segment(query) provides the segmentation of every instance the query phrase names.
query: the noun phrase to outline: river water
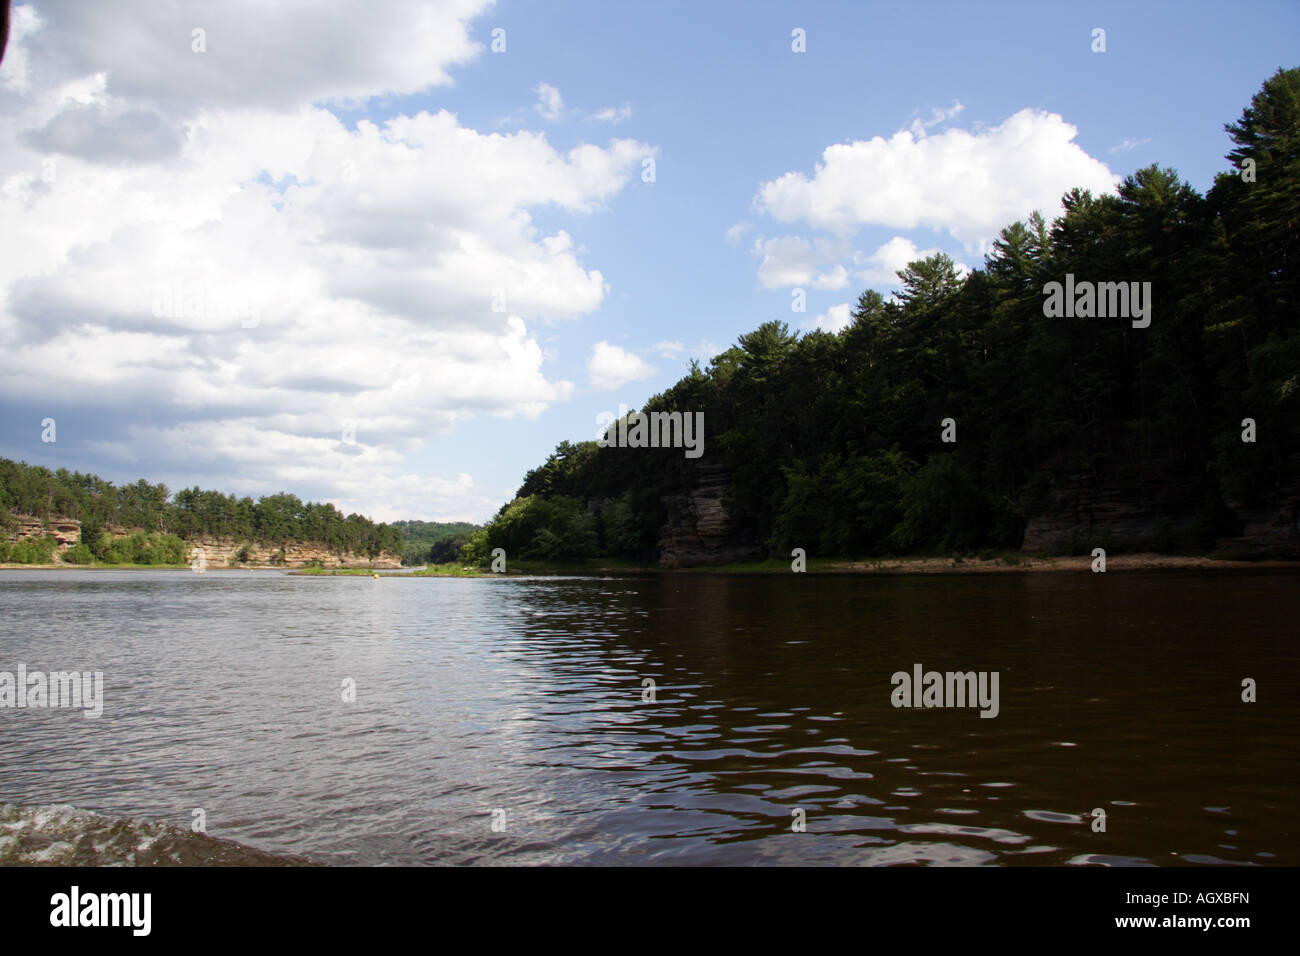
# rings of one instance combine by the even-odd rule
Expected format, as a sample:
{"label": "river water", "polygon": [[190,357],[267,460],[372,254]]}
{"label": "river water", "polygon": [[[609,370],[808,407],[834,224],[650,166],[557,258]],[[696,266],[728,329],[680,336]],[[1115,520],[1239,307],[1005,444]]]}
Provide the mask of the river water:
{"label": "river water", "polygon": [[[0,861],[133,862],[130,833],[165,823],[181,843],[199,815],[209,834],[270,854],[330,864],[773,864],[1300,865],[1300,829],[1296,824],[1300,577],[1293,572],[1039,573],[886,577],[669,574],[642,577],[426,579],[292,576],[278,571],[0,571],[0,671],[103,671],[103,715],[95,720],[74,709],[0,708],[0,804],[23,805],[0,814]],[[977,708],[893,707],[892,674],[923,670],[998,672],[998,716],[984,719]],[[1257,681],[1257,702],[1242,702],[1242,679]],[[184,859],[206,852],[197,836]]]}

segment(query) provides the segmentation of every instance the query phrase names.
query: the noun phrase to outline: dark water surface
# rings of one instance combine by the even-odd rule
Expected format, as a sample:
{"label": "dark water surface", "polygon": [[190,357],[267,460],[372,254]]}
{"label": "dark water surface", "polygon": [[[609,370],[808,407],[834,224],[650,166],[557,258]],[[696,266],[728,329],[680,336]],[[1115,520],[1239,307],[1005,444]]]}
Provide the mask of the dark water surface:
{"label": "dark water surface", "polygon": [[[1298,575],[1287,573],[1044,573],[967,576],[869,577],[664,575],[644,578],[414,579],[289,576],[278,572],[0,571],[0,670],[103,670],[105,713],[97,721],[72,710],[0,709],[0,803],[75,808],[188,829],[195,807],[205,810],[208,833],[267,851],[341,864],[547,863],[806,864],[1300,864],[1297,812]],[[894,709],[890,675],[919,663],[927,670],[999,671],[1000,715],[983,720],[976,709]],[[65,812],[63,840],[75,846],[84,814]],[[1258,680],[1258,703],[1241,702],[1243,677]],[[644,678],[656,681],[656,703],[642,703]],[[356,680],[356,702],[342,701],[343,679]],[[1094,807],[1106,811],[1106,832],[1091,828]],[[796,808],[806,815],[806,832],[791,832]],[[495,809],[505,810],[505,832],[492,832]]]}

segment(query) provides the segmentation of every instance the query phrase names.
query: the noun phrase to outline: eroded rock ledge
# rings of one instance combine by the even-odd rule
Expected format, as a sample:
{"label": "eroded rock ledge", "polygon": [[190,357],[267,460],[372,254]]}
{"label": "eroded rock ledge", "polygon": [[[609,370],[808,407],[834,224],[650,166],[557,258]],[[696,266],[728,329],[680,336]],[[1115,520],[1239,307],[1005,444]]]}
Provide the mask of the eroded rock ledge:
{"label": "eroded rock ledge", "polygon": [[760,544],[728,531],[728,519],[723,500],[729,489],[729,474],[724,466],[703,466],[698,467],[696,484],[688,493],[663,497],[669,518],[661,530],[658,544],[659,566],[670,568],[729,563],[761,559],[767,555]]}
{"label": "eroded rock ledge", "polygon": [[[328,568],[401,568],[400,555],[385,553],[373,559],[365,555],[347,552],[341,555],[322,544],[307,542],[286,542],[283,547],[233,538],[198,537],[186,540],[188,561],[195,559],[198,548],[202,548],[208,568],[275,566],[299,569],[316,560]],[[15,515],[16,525],[1,532],[11,543],[30,537],[54,536],[57,543],[56,551],[60,555],[81,542],[81,523],[74,519],[53,517],[46,520],[26,515]],[[128,538],[138,530],[113,526],[107,530],[114,539]],[[246,561],[234,560],[242,555],[246,556]]]}

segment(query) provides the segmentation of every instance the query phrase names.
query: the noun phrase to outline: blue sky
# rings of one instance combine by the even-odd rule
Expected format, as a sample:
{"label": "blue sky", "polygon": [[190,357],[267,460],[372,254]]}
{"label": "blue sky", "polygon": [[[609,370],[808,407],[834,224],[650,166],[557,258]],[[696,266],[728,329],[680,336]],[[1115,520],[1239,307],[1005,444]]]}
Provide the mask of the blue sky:
{"label": "blue sky", "polygon": [[[1150,162],[1171,166],[1203,192],[1224,165],[1229,123],[1276,68],[1295,65],[1300,5],[963,3],[431,3],[423,20],[400,2],[341,4],[325,19],[313,3],[180,3],[163,20],[149,2],[127,17],[48,0],[19,5],[0,81],[0,342],[6,354],[0,455],[55,466],[255,494],[287,490],[382,518],[486,519],[559,441],[593,438],[598,413],[640,404],[678,379],[692,355],[705,361],[766,319],[837,329],[863,288],[893,289],[892,272],[911,256],[938,248],[974,268],[999,228],[1037,208],[1054,216],[1061,192],[1077,184],[1099,190]],[[41,442],[43,418],[56,419],[57,441]],[[805,290],[806,313],[791,312],[792,289]],[[1105,29],[1105,53],[1092,52],[1094,28]],[[491,51],[493,29],[505,30],[505,52]],[[805,31],[806,52],[792,51],[794,29]]]}

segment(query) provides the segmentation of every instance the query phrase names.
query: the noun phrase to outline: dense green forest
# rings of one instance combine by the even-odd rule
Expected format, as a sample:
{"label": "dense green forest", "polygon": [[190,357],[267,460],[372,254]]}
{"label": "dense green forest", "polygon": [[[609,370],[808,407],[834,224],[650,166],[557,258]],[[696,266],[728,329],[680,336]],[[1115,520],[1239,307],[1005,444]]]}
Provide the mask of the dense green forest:
{"label": "dense green forest", "polygon": [[430,522],[415,520],[393,521],[392,526],[400,532],[402,540],[402,561],[403,565],[438,564],[455,561],[461,548],[468,542],[470,536],[480,526],[465,522]]}
{"label": "dense green forest", "polygon": [[[1236,533],[1233,508],[1273,507],[1296,488],[1300,442],[1300,69],[1272,76],[1227,132],[1234,146],[1208,194],[1202,196],[1171,169],[1151,166],[1126,177],[1115,196],[1070,190],[1061,216],[1048,223],[1037,213],[1004,228],[981,267],[962,277],[946,255],[909,263],[893,300],[864,291],[844,331],[793,334],[783,322],[769,321],[647,403],[644,411],[705,412],[705,455],[695,463],[677,449],[600,448],[595,442],[562,443],[463,551],[461,559],[482,563],[497,546],[513,557],[559,559],[604,556],[651,560],[669,509],[664,497],[688,491],[706,467],[724,466],[731,488],[724,499],[731,528],[777,554],[795,547],[840,556],[1020,547],[1028,519],[1051,508],[1059,489],[1082,486],[1180,518],[1178,534],[1163,529],[1146,544],[1166,550],[1209,547],[1217,536]],[[1045,286],[1068,275],[1095,282],[1151,282],[1150,327],[1139,328],[1123,318],[1048,318]],[[941,442],[941,420],[954,419],[956,442]],[[1254,419],[1257,441],[1242,441],[1244,418]]]}
{"label": "dense green forest", "polygon": [[[82,542],[96,559],[150,563],[180,563],[183,556],[168,561],[180,540],[204,536],[224,537],[279,546],[291,541],[322,543],[337,553],[350,552],[374,557],[382,553],[401,553],[403,545],[401,531],[389,524],[377,524],[358,514],[344,515],[331,504],[303,502],[295,495],[282,493],[253,499],[193,487],[172,494],[165,485],[140,481],[119,487],[95,475],[42,467],[0,458],[0,522],[11,525],[14,515],[30,515],[43,519],[66,517],[81,521]],[[106,533],[110,526],[141,531],[136,545],[115,543]]]}

